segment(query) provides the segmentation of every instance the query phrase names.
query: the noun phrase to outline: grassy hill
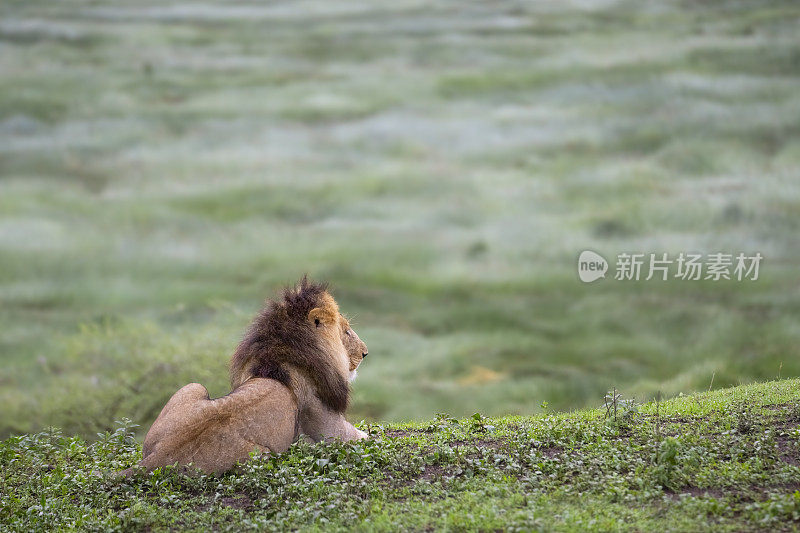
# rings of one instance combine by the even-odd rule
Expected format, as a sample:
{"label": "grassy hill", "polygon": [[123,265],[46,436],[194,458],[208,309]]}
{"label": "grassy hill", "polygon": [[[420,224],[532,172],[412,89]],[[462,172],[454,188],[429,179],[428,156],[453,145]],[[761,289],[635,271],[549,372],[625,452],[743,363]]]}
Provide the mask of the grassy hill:
{"label": "grassy hill", "polygon": [[298,444],[281,456],[256,458],[221,477],[182,473],[172,469],[136,474],[127,480],[112,473],[136,463],[142,451],[126,426],[91,443],[53,431],[10,438],[0,444],[0,525],[12,531],[58,530],[256,530],[267,529],[342,530],[528,530],[701,531],[800,530],[800,380],[794,379],[748,385],[639,405],[630,401],[606,399],[607,408],[491,419],[479,415],[459,420],[442,415],[427,423],[399,425],[363,425],[373,439],[356,444]]}

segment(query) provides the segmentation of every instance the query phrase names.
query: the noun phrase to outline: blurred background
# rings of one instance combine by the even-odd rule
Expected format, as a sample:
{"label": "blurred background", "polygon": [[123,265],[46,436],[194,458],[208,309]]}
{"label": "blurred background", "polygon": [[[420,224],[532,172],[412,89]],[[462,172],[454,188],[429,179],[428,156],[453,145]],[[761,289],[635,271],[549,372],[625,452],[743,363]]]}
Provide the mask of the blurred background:
{"label": "blurred background", "polygon": [[[572,0],[471,2],[371,1],[223,2],[3,0],[0,14],[0,437],[54,425],[90,437],[126,416],[147,428],[171,394],[186,382],[199,381],[215,396],[227,393],[227,360],[262,301],[305,273],[327,282],[371,352],[355,384],[350,420],[394,421],[431,418],[435,413],[500,415],[597,405],[612,386],[629,398],[645,399],[800,374],[800,8],[795,0],[661,1]],[[579,281],[575,263],[584,248],[603,253],[611,262],[621,252],[759,252],[764,256],[758,281]]]}

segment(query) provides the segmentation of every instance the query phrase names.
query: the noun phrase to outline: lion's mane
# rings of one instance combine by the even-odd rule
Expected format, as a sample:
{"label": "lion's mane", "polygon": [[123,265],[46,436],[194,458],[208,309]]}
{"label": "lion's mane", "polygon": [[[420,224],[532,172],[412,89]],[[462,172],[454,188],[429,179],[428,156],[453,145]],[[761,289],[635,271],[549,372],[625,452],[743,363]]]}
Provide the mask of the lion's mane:
{"label": "lion's mane", "polygon": [[280,382],[293,391],[290,374],[287,370],[287,365],[292,365],[302,372],[315,384],[317,396],[328,408],[342,414],[348,406],[350,390],[348,381],[336,367],[335,359],[316,334],[307,317],[312,309],[325,305],[322,298],[327,292],[327,284],[310,282],[305,275],[296,286],[284,288],[280,298],[268,301],[251,323],[231,359],[230,371],[231,387],[235,389],[251,377],[271,378]]}

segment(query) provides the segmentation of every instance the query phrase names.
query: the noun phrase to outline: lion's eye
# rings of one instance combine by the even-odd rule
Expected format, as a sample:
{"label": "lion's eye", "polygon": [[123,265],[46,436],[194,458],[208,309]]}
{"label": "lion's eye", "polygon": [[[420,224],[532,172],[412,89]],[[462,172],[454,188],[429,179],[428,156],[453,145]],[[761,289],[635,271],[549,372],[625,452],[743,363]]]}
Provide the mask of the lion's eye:
{"label": "lion's eye", "polygon": [[320,326],[320,321],[317,317],[314,322],[315,322],[315,326],[318,327]]}
{"label": "lion's eye", "polygon": [[351,330],[346,330],[346,335],[350,336],[351,334]]}

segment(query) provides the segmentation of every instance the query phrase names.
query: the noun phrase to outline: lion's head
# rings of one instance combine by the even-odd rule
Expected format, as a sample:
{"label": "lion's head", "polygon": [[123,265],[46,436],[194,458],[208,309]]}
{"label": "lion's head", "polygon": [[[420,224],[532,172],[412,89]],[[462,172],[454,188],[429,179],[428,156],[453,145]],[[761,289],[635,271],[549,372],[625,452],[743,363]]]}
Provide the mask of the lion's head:
{"label": "lion's head", "polygon": [[230,371],[232,390],[252,377],[261,377],[274,379],[293,389],[288,369],[290,365],[302,372],[314,383],[318,397],[327,407],[336,412],[345,412],[349,399],[349,383],[355,376],[357,368],[367,353],[367,347],[350,326],[348,321],[339,311],[338,305],[328,291],[326,284],[312,283],[305,276],[297,285],[284,290],[281,298],[270,300],[252,322],[245,336],[232,357]]}
{"label": "lion's head", "polygon": [[349,361],[349,381],[352,382],[355,378],[357,374],[357,369],[363,360],[368,354],[368,350],[366,345],[351,327],[348,320],[343,316],[341,316],[340,324],[342,341],[348,355]]}

